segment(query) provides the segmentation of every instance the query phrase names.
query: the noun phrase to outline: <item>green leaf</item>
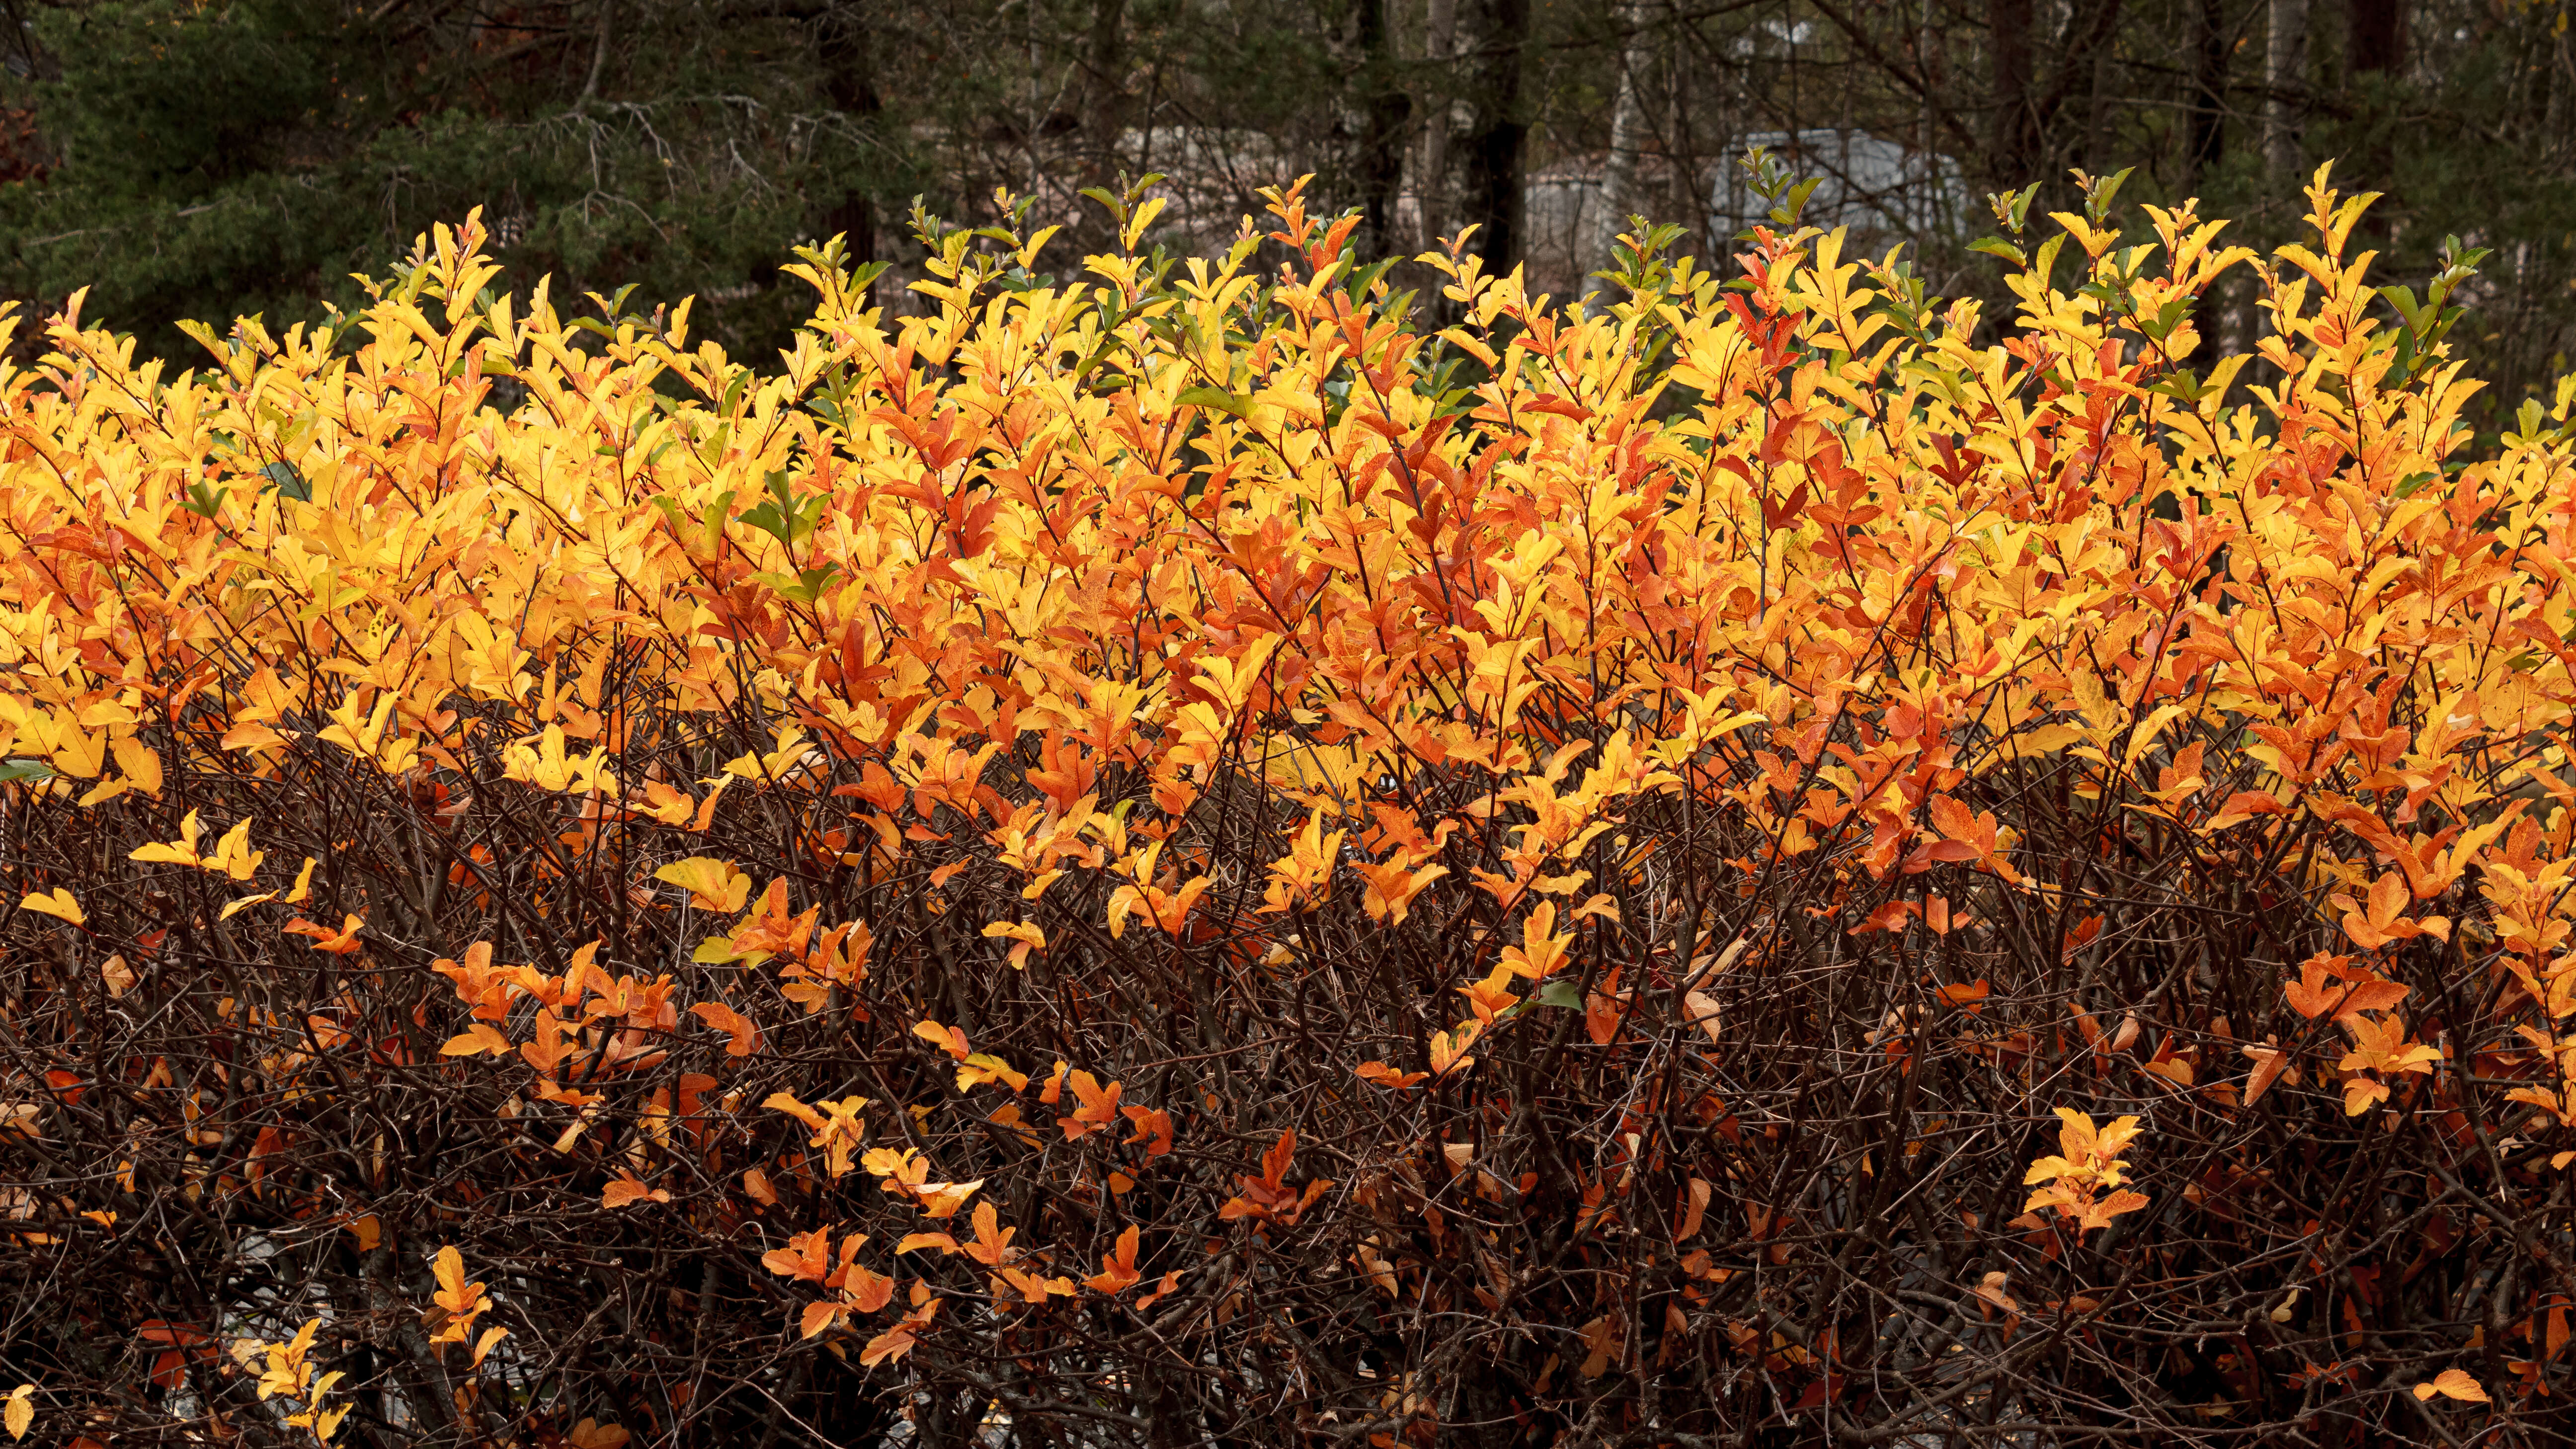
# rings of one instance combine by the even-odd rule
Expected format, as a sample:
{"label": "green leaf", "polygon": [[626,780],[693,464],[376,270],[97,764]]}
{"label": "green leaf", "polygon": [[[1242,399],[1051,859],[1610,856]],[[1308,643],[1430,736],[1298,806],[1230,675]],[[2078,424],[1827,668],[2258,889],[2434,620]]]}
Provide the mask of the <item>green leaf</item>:
{"label": "green leaf", "polygon": [[2422,317],[2423,309],[2416,303],[2412,288],[2400,285],[2379,288],[2380,295],[2400,312],[2409,328],[2420,332],[2423,328]]}
{"label": "green leaf", "polygon": [[1109,211],[1116,222],[1121,225],[1125,223],[1128,214],[1126,205],[1123,199],[1103,188],[1094,186],[1082,189],[1078,194],[1097,203]]}
{"label": "green leaf", "polygon": [[1402,259],[1395,257],[1388,257],[1368,266],[1354,269],[1348,277],[1343,290],[1355,299],[1366,297],[1370,290]]}
{"label": "green leaf", "polygon": [[0,763],[0,783],[55,779],[58,772],[46,762],[25,758],[13,758]]}
{"label": "green leaf", "polygon": [[1988,204],[1996,218],[2017,235],[2025,229],[2028,211],[2039,189],[2038,183],[2034,183],[2018,190],[1989,194]]}
{"label": "green leaf", "polygon": [[2050,237],[2039,246],[2034,257],[2033,268],[2040,276],[2044,284],[2050,284],[2055,260],[2068,238],[2067,234],[2062,232]]}
{"label": "green leaf", "polygon": [[2190,298],[2175,298],[2165,302],[2152,316],[2139,312],[2135,324],[2143,334],[2161,345],[2188,316],[2192,303]]}
{"label": "green leaf", "polygon": [[840,571],[838,564],[827,564],[821,566],[803,569],[793,576],[777,571],[766,571],[753,574],[754,580],[768,586],[780,594],[801,603],[812,604],[819,598],[819,594]]}
{"label": "green leaf", "polygon": [[1253,401],[1248,397],[1207,386],[1197,386],[1182,390],[1174,400],[1181,404],[1217,409],[1247,421],[1252,417]]}
{"label": "green leaf", "polygon": [[720,548],[723,526],[729,514],[731,504],[736,495],[736,490],[727,489],[720,493],[704,510],[703,519],[706,540],[711,549]]}
{"label": "green leaf", "polygon": [[269,482],[261,491],[267,491],[267,487],[274,487],[282,496],[310,504],[313,498],[311,484],[292,463],[280,461],[268,464],[259,471]]}
{"label": "green leaf", "polygon": [[741,514],[740,518],[745,524],[769,533],[785,544],[791,541],[792,522],[781,515],[776,505],[771,502],[764,502]]}
{"label": "green leaf", "polygon": [[2130,166],[2105,178],[2096,178],[2091,186],[2087,188],[2086,203],[2088,219],[2098,224],[2107,216],[2118,193],[2135,168]]}
{"label": "green leaf", "polygon": [[2178,368],[2164,378],[2144,389],[2147,393],[2169,397],[2189,405],[2196,405],[2205,392],[2194,370]]}
{"label": "green leaf", "polygon": [[1811,177],[1790,188],[1781,204],[1772,208],[1769,213],[1770,219],[1784,226],[1797,226],[1813,193],[1821,183],[1822,177]]}
{"label": "green leaf", "polygon": [[1575,984],[1570,980],[1560,978],[1544,983],[1532,998],[1539,1004],[1547,1006],[1582,1010],[1583,1002]]}

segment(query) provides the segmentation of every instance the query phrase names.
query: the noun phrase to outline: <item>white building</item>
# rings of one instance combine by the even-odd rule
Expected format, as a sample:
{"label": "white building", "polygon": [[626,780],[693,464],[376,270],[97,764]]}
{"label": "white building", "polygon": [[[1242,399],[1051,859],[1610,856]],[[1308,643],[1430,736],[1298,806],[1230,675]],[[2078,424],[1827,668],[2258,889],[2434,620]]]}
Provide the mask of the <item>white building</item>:
{"label": "white building", "polygon": [[[1768,219],[1769,204],[1751,187],[1751,173],[1737,160],[1755,148],[1765,149],[1783,161],[1793,178],[1817,180],[1801,221],[1828,229],[1843,227],[1880,248],[1895,241],[1959,235],[1978,220],[1972,193],[1955,159],[1857,129],[1818,128],[1754,133],[1739,137],[1724,161],[1707,167],[1699,189],[1707,198],[1707,233],[1722,249],[1728,239]],[[1600,266],[1602,239],[1624,228],[1625,218],[1606,215],[1611,204],[1603,195],[1603,156],[1571,158],[1533,174],[1527,189],[1528,244],[1525,252],[1533,287],[1562,295],[1579,290],[1582,271]],[[1640,190],[1651,199],[1671,195],[1655,157],[1639,158]],[[1700,237],[1685,237],[1684,249],[1698,250]]]}

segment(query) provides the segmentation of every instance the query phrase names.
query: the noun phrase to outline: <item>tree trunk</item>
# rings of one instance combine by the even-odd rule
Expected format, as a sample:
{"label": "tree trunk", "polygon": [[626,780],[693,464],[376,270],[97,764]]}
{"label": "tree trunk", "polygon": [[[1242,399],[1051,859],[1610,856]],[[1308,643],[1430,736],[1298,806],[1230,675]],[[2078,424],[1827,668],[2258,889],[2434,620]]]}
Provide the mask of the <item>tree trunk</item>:
{"label": "tree trunk", "polygon": [[1455,59],[1456,0],[1427,0],[1424,56],[1436,89],[1425,109],[1421,165],[1416,177],[1421,226],[1420,243],[1426,249],[1438,244],[1445,236],[1449,129],[1452,123],[1450,63]]}
{"label": "tree trunk", "polygon": [[2405,62],[2406,19],[2403,0],[2351,0],[2348,17],[2347,60],[2351,74],[2401,72]]}
{"label": "tree trunk", "polygon": [[[2348,79],[2375,74],[2401,79],[2405,63],[2406,15],[2404,0],[2351,0],[2348,18],[2346,59]],[[2369,133],[2372,137],[2355,158],[2355,180],[2371,189],[2393,192],[2394,155],[2386,141],[2386,128],[2373,126]],[[2358,231],[2367,244],[2384,250],[2390,239],[2395,196],[2391,195],[2363,215]],[[2365,101],[2365,110],[2377,108]]]}
{"label": "tree trunk", "polygon": [[2190,122],[2183,191],[2187,195],[2196,194],[2209,180],[2223,154],[2225,139],[2225,90],[2230,56],[2223,0],[2198,0],[2193,17],[2194,56]]}
{"label": "tree trunk", "polygon": [[2295,196],[2306,175],[2301,129],[2308,72],[2309,0],[2270,0],[2265,68],[2266,107],[2263,138],[2266,167],[2274,187]]}
{"label": "tree trunk", "polygon": [[[867,124],[879,116],[884,105],[875,83],[871,41],[855,11],[835,7],[816,19],[816,56],[823,74],[825,92],[833,107],[853,122]],[[843,235],[849,261],[854,264],[876,260],[873,200],[864,188],[851,184],[825,208],[818,234],[824,238]]]}
{"label": "tree trunk", "polygon": [[2085,129],[2072,164],[2091,170],[2101,170],[2096,161],[2108,151],[2111,132],[2113,47],[2104,45],[2095,48],[2090,60],[2089,93]]}
{"label": "tree trunk", "polygon": [[1993,110],[1987,172],[1997,189],[2016,188],[2039,178],[2029,174],[2037,167],[2037,138],[2032,91],[2032,36],[2036,21],[2034,0],[1988,0],[1990,76]]}
{"label": "tree trunk", "polygon": [[1126,84],[1127,58],[1124,27],[1125,0],[1095,0],[1093,18],[1085,52],[1087,153],[1082,162],[1096,184],[1109,184],[1117,172],[1126,119]]}
{"label": "tree trunk", "polygon": [[1464,218],[1480,227],[1474,249],[1492,271],[1505,271],[1520,260],[1525,244],[1525,173],[1528,126],[1522,107],[1523,53],[1530,33],[1530,0],[1475,0],[1474,132],[1468,137]]}
{"label": "tree trunk", "polygon": [[[1588,275],[1611,267],[1615,243],[1630,215],[1638,209],[1636,177],[1639,154],[1646,130],[1641,78],[1651,58],[1640,0],[1624,0],[1617,13],[1623,34],[1608,153],[1602,173],[1597,212],[1579,266]],[[1588,302],[1603,285],[1594,275],[1581,282],[1582,295]]]}
{"label": "tree trunk", "polygon": [[1365,234],[1361,249],[1362,258],[1379,258],[1400,253],[1404,246],[1395,229],[1395,213],[1403,179],[1404,141],[1413,102],[1400,85],[1393,39],[1392,0],[1361,0],[1360,22],[1366,128],[1362,140],[1359,161]]}

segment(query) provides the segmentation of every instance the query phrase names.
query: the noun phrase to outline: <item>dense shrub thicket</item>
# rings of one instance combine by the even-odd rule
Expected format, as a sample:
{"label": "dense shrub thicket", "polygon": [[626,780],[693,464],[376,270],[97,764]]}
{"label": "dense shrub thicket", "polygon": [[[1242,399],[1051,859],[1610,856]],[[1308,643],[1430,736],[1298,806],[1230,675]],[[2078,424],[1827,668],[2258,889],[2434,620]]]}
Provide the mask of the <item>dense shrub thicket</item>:
{"label": "dense shrub thicket", "polygon": [[[344,329],[206,333],[212,366],[172,377],[69,308],[39,369],[0,377],[0,637],[7,888],[0,942],[0,1373],[11,1425],[46,1443],[946,1445],[1919,1444],[2550,1444],[2569,1436],[2574,848],[2576,384],[2485,448],[2462,430],[2449,289],[2373,291],[2348,200],[2317,174],[2311,242],[2256,259],[2186,209],[2123,241],[2106,195],[2011,243],[2022,313],[2000,328],[1789,220],[1754,234],[1734,282],[1635,243],[1607,306],[1555,304],[1457,251],[1436,257],[1464,323],[1429,336],[1290,188],[1225,257],[1139,255],[1152,203],[1119,203],[1123,249],[1048,279],[1041,235],[934,233],[933,312],[889,330],[831,249],[790,268],[818,294],[794,352],[762,371],[690,342],[687,317],[496,293],[477,223],[438,232]],[[2217,356],[2195,303],[2232,268],[2256,278],[2270,326],[2245,355]]]}

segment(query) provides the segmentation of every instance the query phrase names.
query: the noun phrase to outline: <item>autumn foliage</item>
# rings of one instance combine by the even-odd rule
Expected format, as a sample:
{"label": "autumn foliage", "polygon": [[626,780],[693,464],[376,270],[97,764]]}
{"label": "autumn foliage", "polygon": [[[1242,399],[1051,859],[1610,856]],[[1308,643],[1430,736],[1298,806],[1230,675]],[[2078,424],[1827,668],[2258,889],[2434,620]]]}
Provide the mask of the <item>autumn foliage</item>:
{"label": "autumn foliage", "polygon": [[[2011,242],[2019,316],[1996,320],[1785,222],[1719,275],[1636,244],[1599,306],[1557,303],[1445,253],[1447,327],[1350,264],[1292,187],[1225,257],[1139,254],[1152,203],[1112,196],[1126,248],[1050,279],[1044,233],[940,231],[924,315],[889,322],[830,248],[800,254],[814,315],[772,369],[690,342],[687,317],[499,292],[475,223],[437,234],[345,329],[203,333],[211,365],[175,376],[68,311],[40,367],[0,377],[0,831],[0,1380],[11,1430],[48,1443],[849,1445],[1009,1434],[1017,1444],[2559,1443],[2571,1432],[2576,876],[2576,384],[2480,445],[2443,342],[2467,262],[2416,292],[2375,289],[2349,200],[2318,174],[2311,241],[2256,259],[2194,215],[2149,209],[2125,241],[2108,197]],[[2207,298],[2223,280],[2261,301],[2250,353],[2220,357]]]}

